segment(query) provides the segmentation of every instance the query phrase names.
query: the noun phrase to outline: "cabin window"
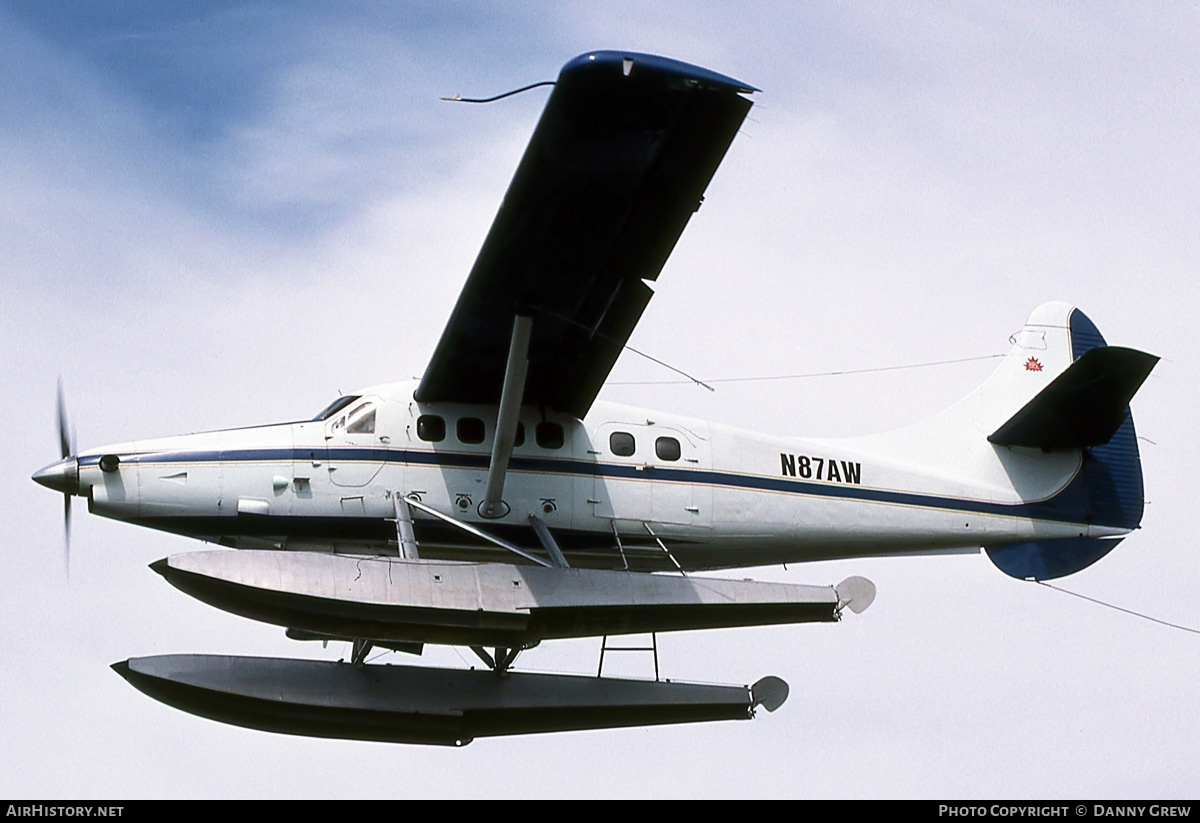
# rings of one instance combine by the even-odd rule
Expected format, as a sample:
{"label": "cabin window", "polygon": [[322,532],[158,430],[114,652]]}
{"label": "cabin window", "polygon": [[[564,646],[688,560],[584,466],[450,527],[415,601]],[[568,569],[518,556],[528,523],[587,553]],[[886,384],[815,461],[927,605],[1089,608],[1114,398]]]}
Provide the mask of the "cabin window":
{"label": "cabin window", "polygon": [[473,417],[464,417],[458,419],[456,426],[456,432],[458,440],[462,443],[467,444],[479,444],[484,442],[485,436],[485,427],[484,423],[481,419]]}
{"label": "cabin window", "polygon": [[346,427],[346,433],[363,434],[375,434],[376,408],[374,404],[365,404],[349,414],[349,421]]}
{"label": "cabin window", "polygon": [[446,429],[444,420],[441,416],[435,415],[420,415],[417,421],[417,434],[420,439],[429,442],[440,442],[445,439]]}
{"label": "cabin window", "polygon": [[544,421],[537,424],[535,431],[535,437],[538,446],[545,449],[560,449],[564,444],[565,440],[563,428],[560,424],[548,421]]}
{"label": "cabin window", "polygon": [[656,439],[655,448],[656,454],[659,459],[666,461],[676,461],[680,459],[681,453],[681,447],[679,441],[673,437],[660,437]]}
{"label": "cabin window", "polygon": [[525,428],[523,423],[518,422],[514,443],[514,448],[522,446],[525,441]]}
{"label": "cabin window", "polygon": [[634,436],[630,433],[617,431],[610,434],[609,442],[610,450],[614,455],[625,457],[634,455],[636,444]]}

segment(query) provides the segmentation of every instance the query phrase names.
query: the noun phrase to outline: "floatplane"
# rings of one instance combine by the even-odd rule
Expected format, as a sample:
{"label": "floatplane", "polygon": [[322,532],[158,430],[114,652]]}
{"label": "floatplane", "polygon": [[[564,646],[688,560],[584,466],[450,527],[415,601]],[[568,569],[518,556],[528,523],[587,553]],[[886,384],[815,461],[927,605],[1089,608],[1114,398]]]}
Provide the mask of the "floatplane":
{"label": "floatplane", "polygon": [[[652,286],[748,112],[754,87],[710,70],[653,55],[601,51],[582,55],[564,66],[423,378],[353,391],[301,422],[121,443],[75,452],[59,400],[61,459],[33,475],[38,484],[86,500],[89,512],[227,547],[175,555],[151,564],[171,585],[219,609],[284,627],[294,640],[349,640],[353,652],[345,662],[189,654],[128,659],[113,667],[136,688],[171,706],[221,721],[277,732],[343,738],[460,745],[480,736],[745,718],[783,703],[789,687],[776,676],[737,686],[517,672],[516,655],[547,640],[767,625],[835,621],[872,603],[875,586],[859,576],[825,587],[696,576],[695,572],[830,559],[981,551],[1009,576],[1042,580],[1071,574],[1098,560],[1141,523],[1142,475],[1129,403],[1158,358],[1108,344],[1077,307],[1051,302],[1034,310],[994,375],[959,403],[920,425],[879,435],[835,440],[768,436],[680,415],[603,403],[596,397],[653,294]],[[372,648],[419,654],[426,643],[472,648],[485,666],[464,670],[368,663]]]}

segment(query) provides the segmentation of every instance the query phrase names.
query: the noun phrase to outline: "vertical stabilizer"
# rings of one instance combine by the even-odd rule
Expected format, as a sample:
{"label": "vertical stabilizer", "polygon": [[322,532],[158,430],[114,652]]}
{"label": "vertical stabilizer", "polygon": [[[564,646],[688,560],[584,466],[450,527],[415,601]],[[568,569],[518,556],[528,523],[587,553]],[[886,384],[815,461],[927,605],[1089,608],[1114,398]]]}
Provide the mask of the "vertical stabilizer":
{"label": "vertical stabilizer", "polygon": [[[1077,351],[1071,324],[1075,315],[1084,315],[1068,303],[1051,302],[1040,306],[1033,311],[1023,328],[1010,338],[1013,346],[999,368],[973,393],[963,401],[979,428],[987,434],[995,431],[1067,369],[1083,351]],[[1084,317],[1090,332],[1088,348],[1094,347],[1096,339],[1103,346],[1103,340],[1090,322]]]}
{"label": "vertical stabilizer", "polygon": [[[1083,457],[1078,475],[1049,505],[1078,522],[1111,530],[1131,531],[1140,525],[1144,507],[1144,490],[1136,432],[1127,403],[1158,359],[1135,350],[1110,348],[1096,327],[1081,310],[1057,302],[1039,306],[1014,342],[1014,350],[990,382],[1009,390],[1021,375],[1019,369],[1048,372],[1051,380],[1032,394],[1014,391],[996,406],[1007,409],[990,438],[995,448],[1031,448],[1037,443],[1045,453],[1061,444],[1063,448],[1078,448]],[[1093,564],[1118,544],[1121,538],[1082,537],[1062,540],[1045,540],[985,547],[990,558],[1003,572],[1021,579],[1051,579],[1071,574]],[[1108,421],[1093,433],[1089,411]],[[1072,440],[1090,445],[1071,446]]]}

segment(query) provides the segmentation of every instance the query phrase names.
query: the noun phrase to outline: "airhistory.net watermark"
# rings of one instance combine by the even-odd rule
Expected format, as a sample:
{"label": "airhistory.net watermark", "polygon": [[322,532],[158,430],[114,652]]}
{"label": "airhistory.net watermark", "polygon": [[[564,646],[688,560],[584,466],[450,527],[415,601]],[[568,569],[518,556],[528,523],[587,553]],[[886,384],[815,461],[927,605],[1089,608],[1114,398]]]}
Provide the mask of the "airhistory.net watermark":
{"label": "airhistory.net watermark", "polygon": [[122,817],[125,806],[25,804],[8,804],[6,810],[6,817],[94,817],[98,818],[113,817]]}

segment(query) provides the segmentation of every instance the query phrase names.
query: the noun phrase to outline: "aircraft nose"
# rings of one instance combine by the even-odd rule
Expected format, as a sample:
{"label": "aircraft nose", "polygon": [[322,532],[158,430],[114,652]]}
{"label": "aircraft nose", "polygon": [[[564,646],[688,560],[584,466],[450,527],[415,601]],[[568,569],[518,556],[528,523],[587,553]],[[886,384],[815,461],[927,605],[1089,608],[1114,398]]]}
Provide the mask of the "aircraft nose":
{"label": "aircraft nose", "polygon": [[46,466],[32,475],[32,479],[39,484],[56,491],[72,495],[77,494],[79,490],[78,465],[76,458],[68,457]]}

